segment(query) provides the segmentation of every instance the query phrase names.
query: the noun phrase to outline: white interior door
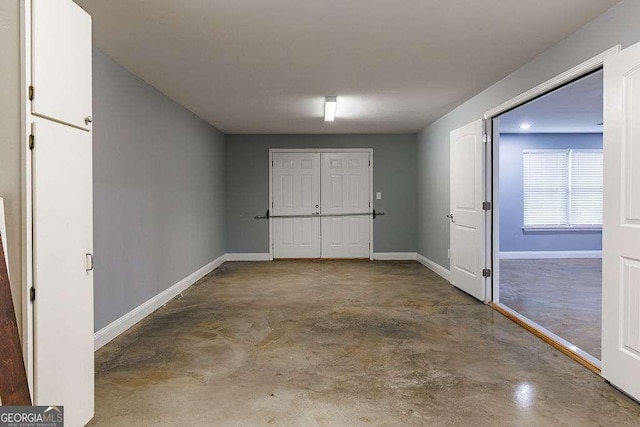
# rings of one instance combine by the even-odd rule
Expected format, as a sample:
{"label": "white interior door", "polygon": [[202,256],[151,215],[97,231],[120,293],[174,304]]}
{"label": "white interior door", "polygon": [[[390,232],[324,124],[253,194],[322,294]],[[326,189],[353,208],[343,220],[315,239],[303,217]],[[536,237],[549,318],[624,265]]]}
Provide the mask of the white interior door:
{"label": "white interior door", "polygon": [[347,215],[349,216],[322,216],[322,258],[368,258],[370,251],[370,215],[348,215],[349,214],[366,213],[370,211],[370,169],[368,152],[326,152],[321,154],[321,211],[322,215]]}
{"label": "white interior door", "polygon": [[636,399],[640,400],[640,44],[636,44],[606,60],[604,66],[604,208],[603,247],[603,292],[602,375],[613,384]]}
{"label": "white interior door", "polygon": [[93,240],[92,219],[92,140],[89,132],[46,120],[39,120],[35,126],[35,145],[32,152],[34,283],[36,294],[34,305],[34,356],[35,382],[34,393],[35,403],[41,405],[65,405],[65,422],[69,425],[84,425],[92,418],[94,402],[93,276],[92,267]]}
{"label": "white interior door", "polygon": [[[320,153],[273,153],[272,162],[272,216],[319,215],[320,211]],[[316,217],[288,218],[273,218],[273,258],[320,258],[321,254],[320,231],[320,216]]]}
{"label": "white interior door", "polygon": [[31,105],[33,114],[78,127],[88,129],[90,124],[86,119],[92,115],[92,55],[91,16],[70,0],[32,0],[32,84],[34,91]]}
{"label": "white interior door", "polygon": [[484,162],[483,123],[481,119],[451,132],[450,144],[450,177],[450,239],[451,271],[450,280],[453,285],[480,300],[485,300],[485,279],[482,274],[484,266],[485,225],[483,208],[484,196],[483,168]]}

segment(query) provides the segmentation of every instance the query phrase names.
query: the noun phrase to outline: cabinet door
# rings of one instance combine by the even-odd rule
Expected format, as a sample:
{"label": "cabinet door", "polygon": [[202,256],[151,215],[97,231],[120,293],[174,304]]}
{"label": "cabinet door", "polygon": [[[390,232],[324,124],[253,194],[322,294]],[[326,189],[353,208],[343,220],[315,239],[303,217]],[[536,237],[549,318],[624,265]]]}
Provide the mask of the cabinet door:
{"label": "cabinet door", "polygon": [[32,59],[31,57],[33,97],[31,104],[32,114],[84,129],[89,129],[91,123],[86,119],[92,115],[92,56],[91,17],[71,0],[32,0]]}
{"label": "cabinet door", "polygon": [[35,298],[34,305],[34,336],[35,340],[34,363],[35,376],[34,399],[37,405],[65,405],[65,420],[68,425],[84,425],[93,417],[94,395],[93,285],[92,258],[93,249],[92,226],[92,140],[89,132],[46,120],[39,120],[35,126],[35,144],[32,154],[33,210],[33,249]]}

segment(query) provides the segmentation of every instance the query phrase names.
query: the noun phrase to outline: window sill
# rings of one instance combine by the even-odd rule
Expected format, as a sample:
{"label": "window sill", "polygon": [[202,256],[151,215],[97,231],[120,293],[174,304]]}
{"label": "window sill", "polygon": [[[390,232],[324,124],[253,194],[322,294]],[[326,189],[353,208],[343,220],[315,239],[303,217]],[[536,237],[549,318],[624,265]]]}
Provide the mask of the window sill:
{"label": "window sill", "polygon": [[538,226],[540,227],[532,226],[526,226],[521,229],[525,232],[575,232],[602,231],[602,226]]}

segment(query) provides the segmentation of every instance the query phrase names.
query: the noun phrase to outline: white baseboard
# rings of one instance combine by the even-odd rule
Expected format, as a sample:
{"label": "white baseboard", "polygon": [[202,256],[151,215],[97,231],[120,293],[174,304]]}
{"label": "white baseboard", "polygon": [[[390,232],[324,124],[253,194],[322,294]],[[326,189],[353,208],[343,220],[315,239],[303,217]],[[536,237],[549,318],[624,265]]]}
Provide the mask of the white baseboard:
{"label": "white baseboard", "polygon": [[508,252],[500,252],[500,259],[558,259],[581,258],[602,258],[602,251],[510,251]]}
{"label": "white baseboard", "polygon": [[97,350],[127,330],[175,297],[195,283],[200,279],[223,264],[227,258],[225,254],[215,260],[204,266],[164,291],[135,308],[129,312],[98,331],[94,335],[94,348]]}
{"label": "white baseboard", "polygon": [[270,257],[269,253],[227,253],[226,256],[226,261],[270,261]]}
{"label": "white baseboard", "polygon": [[416,257],[417,261],[437,274],[446,280],[450,282],[450,270],[449,270],[434,262],[430,260],[418,253]]}
{"label": "white baseboard", "polygon": [[373,259],[376,260],[416,260],[417,253],[413,252],[390,252],[380,253],[373,253]]}

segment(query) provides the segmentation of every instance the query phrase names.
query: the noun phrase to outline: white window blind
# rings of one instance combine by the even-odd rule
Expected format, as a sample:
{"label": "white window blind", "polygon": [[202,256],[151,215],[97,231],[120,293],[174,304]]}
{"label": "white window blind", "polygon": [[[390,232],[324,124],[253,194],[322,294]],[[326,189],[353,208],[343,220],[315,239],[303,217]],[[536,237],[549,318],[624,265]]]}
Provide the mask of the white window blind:
{"label": "white window blind", "polygon": [[523,154],[524,180],[524,228],[600,227],[602,223],[602,203],[603,181],[602,150],[526,150]]}
{"label": "white window blind", "polygon": [[574,150],[570,152],[571,168],[569,224],[576,226],[601,226],[603,218],[603,156],[602,151]]}

